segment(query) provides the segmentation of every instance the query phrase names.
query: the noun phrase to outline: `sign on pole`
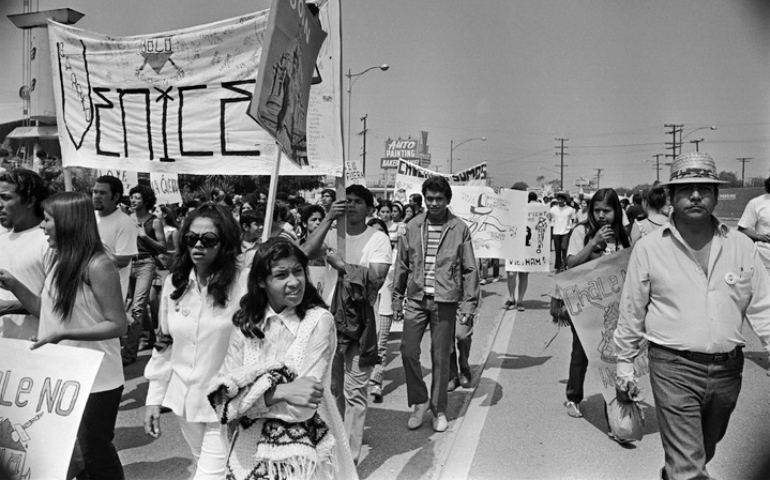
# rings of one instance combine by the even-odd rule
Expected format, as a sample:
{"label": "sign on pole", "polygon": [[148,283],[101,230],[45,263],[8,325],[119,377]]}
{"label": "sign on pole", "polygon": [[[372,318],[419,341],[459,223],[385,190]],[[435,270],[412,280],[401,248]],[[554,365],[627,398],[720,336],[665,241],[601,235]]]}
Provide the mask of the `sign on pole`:
{"label": "sign on pole", "polygon": [[537,202],[527,203],[527,211],[526,232],[520,237],[523,242],[517,247],[506,252],[506,271],[513,272],[549,272],[550,244],[551,246],[550,223],[547,216],[549,210],[548,206]]}
{"label": "sign on pole", "polygon": [[0,478],[12,480],[43,479],[66,479],[81,418],[104,353],[95,350],[50,344],[45,345],[36,350],[30,350],[30,342],[0,338],[0,433]]}

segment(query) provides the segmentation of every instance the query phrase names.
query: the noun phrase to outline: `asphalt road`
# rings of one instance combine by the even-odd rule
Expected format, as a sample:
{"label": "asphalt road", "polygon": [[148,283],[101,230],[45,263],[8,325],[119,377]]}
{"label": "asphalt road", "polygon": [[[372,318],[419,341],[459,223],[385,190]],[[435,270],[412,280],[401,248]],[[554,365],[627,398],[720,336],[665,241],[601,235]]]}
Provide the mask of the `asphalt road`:
{"label": "asphalt road", "polygon": [[[655,479],[664,462],[654,411],[648,408],[644,440],[626,448],[607,438],[600,393],[586,390],[582,419],[569,418],[563,405],[571,342],[570,331],[553,326],[548,311],[548,294],[553,288],[553,275],[531,274],[524,312],[502,311],[506,288],[503,282],[484,285],[480,324],[475,328],[471,362],[474,368],[473,389],[458,389],[449,395],[449,431],[435,434],[428,418],[422,428],[410,432],[405,425],[409,414],[403,370],[398,351],[400,333],[391,334],[385,378],[385,398],[383,404],[370,403],[363,456],[358,468],[361,479]],[[742,392],[727,433],[709,467],[713,477],[721,479],[770,479],[769,461],[770,419],[768,415],[768,363],[756,337],[749,330]],[[162,415],[164,434],[157,441],[143,434],[142,423],[146,383],[141,374],[150,352],[141,352],[139,361],[126,369],[127,380],[115,438],[128,479],[186,479],[190,474],[191,456],[171,412]],[[425,335],[422,359],[426,382],[430,383],[429,336]]]}

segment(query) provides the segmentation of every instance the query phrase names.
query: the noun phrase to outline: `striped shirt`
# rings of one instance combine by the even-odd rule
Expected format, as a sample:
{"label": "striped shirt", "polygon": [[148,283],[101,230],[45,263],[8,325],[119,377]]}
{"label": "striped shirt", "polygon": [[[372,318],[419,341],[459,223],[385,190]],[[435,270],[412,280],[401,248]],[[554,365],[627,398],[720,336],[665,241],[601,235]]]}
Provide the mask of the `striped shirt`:
{"label": "striped shirt", "polygon": [[427,236],[425,240],[426,250],[425,248],[424,271],[424,293],[428,295],[434,295],[435,291],[435,272],[436,258],[438,251],[439,243],[443,227],[443,224],[439,224],[427,223]]}

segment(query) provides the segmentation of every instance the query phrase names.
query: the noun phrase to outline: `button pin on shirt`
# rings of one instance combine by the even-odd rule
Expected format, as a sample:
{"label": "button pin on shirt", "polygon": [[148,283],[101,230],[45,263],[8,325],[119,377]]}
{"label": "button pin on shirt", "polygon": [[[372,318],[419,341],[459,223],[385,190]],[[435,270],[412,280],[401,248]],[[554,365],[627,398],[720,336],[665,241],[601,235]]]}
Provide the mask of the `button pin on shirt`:
{"label": "button pin on shirt", "polygon": [[737,282],[738,278],[736,274],[732,272],[728,272],[725,276],[725,282],[729,285],[735,285]]}

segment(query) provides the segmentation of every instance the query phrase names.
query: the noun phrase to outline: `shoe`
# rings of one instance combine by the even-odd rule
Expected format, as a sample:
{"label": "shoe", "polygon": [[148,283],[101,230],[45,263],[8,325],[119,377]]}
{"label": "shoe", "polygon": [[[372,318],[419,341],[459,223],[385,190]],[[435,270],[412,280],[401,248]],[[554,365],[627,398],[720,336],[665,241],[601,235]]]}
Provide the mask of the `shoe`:
{"label": "shoe", "polygon": [[564,404],[567,409],[567,412],[570,417],[577,418],[582,418],[583,416],[579,408],[579,404],[571,401],[564,402]]}
{"label": "shoe", "polygon": [[471,387],[471,381],[469,376],[461,375],[460,374],[459,381],[460,385],[464,388],[466,388],[466,389]]}
{"label": "shoe", "polygon": [[137,360],[136,358],[129,358],[123,357],[122,360],[122,364],[124,367],[127,366],[134,364]]}
{"label": "shoe", "polygon": [[430,404],[429,402],[426,402],[422,404],[415,404],[413,407],[413,412],[409,417],[407,425],[410,430],[418,429],[422,424],[424,419],[425,414],[429,408]]}
{"label": "shoe", "polygon": [[503,307],[504,310],[510,310],[516,307],[516,302],[511,300],[506,300]]}
{"label": "shoe", "polygon": [[521,303],[518,304],[517,311],[521,312],[525,311],[525,307],[524,307],[523,303],[519,302]]}
{"label": "shoe", "polygon": [[448,428],[448,422],[444,413],[440,413],[436,415],[432,425],[435,432],[445,432]]}
{"label": "shoe", "polygon": [[489,282],[488,281],[485,277],[484,279],[480,279],[479,284],[481,285],[485,285]]}
{"label": "shoe", "polygon": [[457,378],[453,378],[448,382],[447,387],[447,392],[451,392],[457,389],[459,385],[458,379]]}
{"label": "shoe", "polygon": [[382,389],[380,385],[375,384],[370,387],[370,391],[372,395],[374,398],[374,403],[382,403],[383,401],[383,396]]}

